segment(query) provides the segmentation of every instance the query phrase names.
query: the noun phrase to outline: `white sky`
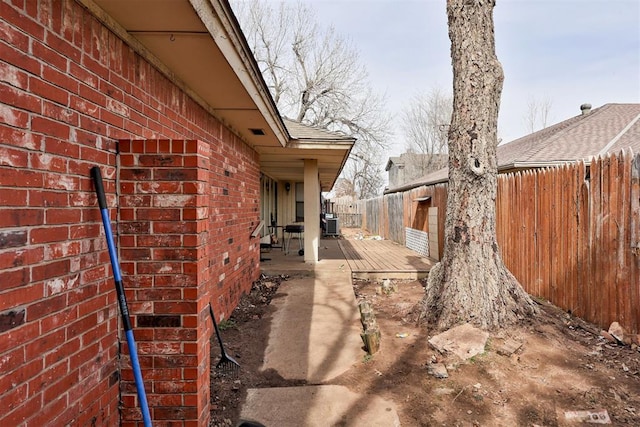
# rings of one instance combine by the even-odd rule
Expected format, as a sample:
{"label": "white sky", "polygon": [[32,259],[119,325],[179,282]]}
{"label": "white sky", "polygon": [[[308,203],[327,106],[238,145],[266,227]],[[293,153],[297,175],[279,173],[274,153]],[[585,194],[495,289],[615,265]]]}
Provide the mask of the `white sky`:
{"label": "white sky", "polygon": [[[497,0],[495,11],[496,50],[505,74],[499,122],[499,137],[508,142],[529,133],[524,123],[530,98],[551,100],[550,125],[580,114],[580,104],[589,103],[595,108],[606,103],[640,103],[640,0]],[[450,92],[452,77],[449,52],[445,0],[303,0],[314,8],[321,25],[331,25],[359,51],[361,60],[367,68],[373,86],[379,93],[386,93],[389,111],[398,118],[403,105],[416,93],[438,87]],[[397,155],[404,151],[402,136],[397,130],[389,155]]]}

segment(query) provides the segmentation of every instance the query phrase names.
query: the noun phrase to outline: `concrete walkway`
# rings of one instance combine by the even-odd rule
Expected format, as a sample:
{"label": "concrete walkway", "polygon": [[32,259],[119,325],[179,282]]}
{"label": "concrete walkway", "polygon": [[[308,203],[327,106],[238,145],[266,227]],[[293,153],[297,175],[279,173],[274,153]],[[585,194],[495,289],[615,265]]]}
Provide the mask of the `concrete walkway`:
{"label": "concrete walkway", "polygon": [[263,264],[265,274],[287,274],[293,277],[282,283],[278,291],[279,296],[271,301],[276,310],[271,320],[271,330],[264,358],[263,370],[273,369],[285,379],[306,380],[307,386],[257,389],[250,389],[241,411],[241,418],[259,421],[268,427],[295,426],[369,426],[392,427],[400,425],[394,404],[377,397],[365,397],[353,392],[342,386],[327,385],[328,381],[345,372],[357,363],[361,363],[365,354],[360,336],[361,326],[352,286],[351,271],[335,239],[321,241],[319,253],[320,261],[314,265],[305,264],[299,256],[290,254],[285,257],[279,253],[272,254],[272,260]]}

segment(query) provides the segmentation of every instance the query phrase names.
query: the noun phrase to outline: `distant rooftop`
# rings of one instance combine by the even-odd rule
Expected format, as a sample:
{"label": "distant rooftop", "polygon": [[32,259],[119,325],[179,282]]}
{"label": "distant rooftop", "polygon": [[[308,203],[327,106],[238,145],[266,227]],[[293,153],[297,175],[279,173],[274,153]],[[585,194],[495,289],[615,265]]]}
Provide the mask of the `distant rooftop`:
{"label": "distant rooftop", "polygon": [[640,104],[607,104],[593,110],[586,104],[581,114],[498,147],[497,153],[498,159],[498,167],[500,171],[519,168],[549,166],[554,164],[580,160],[588,160],[597,156],[630,148],[636,152],[640,152]]}
{"label": "distant rooftop", "polygon": [[[629,148],[636,152],[640,152],[640,104],[607,104],[592,110],[590,104],[583,104],[579,115],[497,147],[498,171],[505,172],[522,169],[551,166],[568,162],[583,160],[588,161],[595,157],[609,153],[616,153]],[[419,186],[439,183],[448,181],[448,169],[444,168],[405,185],[387,190],[386,193],[405,191]]]}

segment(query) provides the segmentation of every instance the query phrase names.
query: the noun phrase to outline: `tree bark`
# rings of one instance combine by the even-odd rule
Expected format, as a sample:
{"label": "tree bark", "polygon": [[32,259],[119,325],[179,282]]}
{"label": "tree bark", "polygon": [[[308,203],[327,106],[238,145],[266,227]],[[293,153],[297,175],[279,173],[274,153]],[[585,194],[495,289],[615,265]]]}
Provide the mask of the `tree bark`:
{"label": "tree bark", "polygon": [[462,322],[470,322],[485,329],[492,329],[502,325],[515,323],[536,313],[536,306],[504,264],[497,244],[495,228],[496,214],[495,204],[497,189],[497,122],[503,79],[502,67],[495,53],[493,14],[495,0],[447,0],[447,9],[453,71],[454,108],[448,136],[449,152],[449,186],[445,225],[445,237],[443,259],[430,272],[422,309],[422,317],[439,329],[446,329]]}

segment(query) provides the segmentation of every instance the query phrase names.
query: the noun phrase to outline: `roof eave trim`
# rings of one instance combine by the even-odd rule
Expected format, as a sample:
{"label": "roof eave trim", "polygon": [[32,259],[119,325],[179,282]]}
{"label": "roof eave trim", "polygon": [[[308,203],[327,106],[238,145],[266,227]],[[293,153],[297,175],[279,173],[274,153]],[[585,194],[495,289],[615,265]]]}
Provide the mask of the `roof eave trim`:
{"label": "roof eave trim", "polygon": [[435,185],[448,182],[449,180],[448,175],[447,177],[420,183],[416,183],[404,185],[403,186],[390,189],[384,191],[383,194],[390,194],[407,191],[417,188],[425,186]]}
{"label": "roof eave trim", "polygon": [[315,149],[338,150],[343,150],[347,149],[350,151],[356,140],[352,138],[348,139],[335,140],[327,139],[323,140],[315,139],[307,139],[303,140],[297,139],[291,139],[285,148],[298,149]]}
{"label": "roof eave trim", "polygon": [[498,171],[502,171],[506,170],[522,168],[537,168],[552,167],[575,162],[570,160],[559,160],[557,161],[550,161],[528,162],[515,162],[498,166]]}
{"label": "roof eave trim", "polygon": [[[139,40],[134,37],[118,22],[92,0],[76,0],[99,21],[129,46],[133,50],[197,103],[211,115],[229,127],[228,122],[201,96],[183,81],[166,65],[143,45]],[[237,75],[258,107],[260,112],[268,122],[281,145],[284,147],[289,140],[290,136],[279,113],[263,79],[260,73],[253,72],[254,92],[250,91],[242,77],[246,72],[239,73],[235,70]],[[245,42],[240,49],[245,55],[237,54],[245,60],[253,63],[252,70],[258,70],[257,65],[235,18],[232,13],[229,19],[229,13],[225,13],[229,28],[233,28],[236,33],[235,39],[240,39]],[[199,9],[196,5],[208,2],[210,12],[213,7],[212,3],[217,0],[188,0],[207,29],[216,44],[226,56],[227,52],[220,46],[219,39],[224,39],[224,34],[216,38],[210,27],[211,21],[206,22],[199,11],[205,10],[204,6]],[[231,10],[227,0],[219,0],[225,3],[226,9]],[[259,94],[262,102],[255,100]],[[223,5],[219,4],[219,10]]]}
{"label": "roof eave trim", "polygon": [[261,113],[265,118],[283,147],[287,144],[291,137],[264,80],[250,48],[228,1],[224,0],[188,0],[209,32],[213,40],[232,66],[239,61],[243,65],[239,68],[234,67],[234,71]]}
{"label": "roof eave trim", "polygon": [[137,54],[150,64],[159,72],[186,94],[211,115],[219,120],[226,125],[226,120],[206,101],[183,81],[167,66],[144,46],[139,40],[134,37],[117,21],[112,16],[106,12],[92,0],[76,0],[96,18],[101,23],[122,40]]}

